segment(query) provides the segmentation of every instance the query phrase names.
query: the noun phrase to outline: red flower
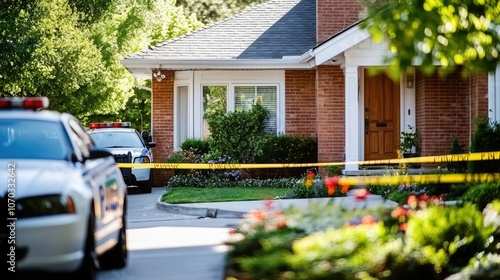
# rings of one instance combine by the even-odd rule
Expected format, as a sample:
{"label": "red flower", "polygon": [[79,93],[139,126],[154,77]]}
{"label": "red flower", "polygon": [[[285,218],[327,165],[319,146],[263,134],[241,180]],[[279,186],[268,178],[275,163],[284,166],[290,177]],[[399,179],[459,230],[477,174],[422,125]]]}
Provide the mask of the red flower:
{"label": "red flower", "polygon": [[348,185],[342,185],[341,190],[341,192],[345,194],[346,193],[349,191],[349,187],[351,186]]}
{"label": "red flower", "polygon": [[325,178],[325,185],[328,187],[335,187],[337,186],[339,181],[339,177],[337,176],[333,176],[335,177],[329,177]]}
{"label": "red flower", "polygon": [[314,172],[310,171],[308,172],[307,173],[307,178],[310,179],[314,179],[315,176]]}
{"label": "red flower", "polygon": [[369,194],[368,190],[364,189],[362,189],[358,190],[355,194],[355,199],[358,200],[365,200]]}
{"label": "red flower", "polygon": [[361,221],[362,224],[375,224],[377,221],[375,217],[371,215],[367,215],[363,216],[363,217]]}
{"label": "red flower", "polygon": [[401,206],[396,207],[391,213],[391,216],[396,219],[399,219],[400,217],[404,217],[408,216],[408,210],[405,208]]}
{"label": "red flower", "polygon": [[412,196],[409,196],[407,200],[407,204],[413,209],[415,209],[416,208],[418,204],[418,200],[416,196],[414,195],[410,195]]}
{"label": "red flower", "polygon": [[400,225],[399,230],[405,232],[407,229],[407,223],[404,223]]}
{"label": "red flower", "polygon": [[333,186],[329,185],[331,186],[327,186],[328,191],[327,189],[327,191],[329,196],[333,196],[335,192],[335,188],[337,187]]}

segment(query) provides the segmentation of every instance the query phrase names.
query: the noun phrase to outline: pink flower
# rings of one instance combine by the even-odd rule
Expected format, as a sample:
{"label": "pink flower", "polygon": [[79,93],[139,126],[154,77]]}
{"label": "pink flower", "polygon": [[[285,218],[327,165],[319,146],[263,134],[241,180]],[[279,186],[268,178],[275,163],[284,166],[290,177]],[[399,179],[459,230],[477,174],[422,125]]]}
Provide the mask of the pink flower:
{"label": "pink flower", "polygon": [[367,191],[369,190],[363,189],[358,190],[355,194],[355,199],[358,200],[366,200],[369,194],[371,194]]}

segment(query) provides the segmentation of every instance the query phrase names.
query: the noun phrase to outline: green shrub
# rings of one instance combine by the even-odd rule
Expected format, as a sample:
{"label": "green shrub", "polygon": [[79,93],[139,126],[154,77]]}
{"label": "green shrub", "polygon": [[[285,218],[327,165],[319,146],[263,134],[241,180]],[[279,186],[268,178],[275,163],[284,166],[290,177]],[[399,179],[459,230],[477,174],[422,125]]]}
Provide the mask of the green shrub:
{"label": "green shrub", "polygon": [[211,141],[202,139],[190,138],[191,139],[186,139],[182,144],[181,142],[180,148],[184,151],[191,151],[195,154],[201,157],[202,156],[210,152],[210,142]]}
{"label": "green shrub", "polygon": [[214,154],[226,157],[233,163],[254,163],[257,158],[262,155],[262,150],[263,140],[265,133],[265,124],[264,122],[268,115],[268,111],[260,105],[256,104],[249,111],[239,110],[231,112],[226,112],[220,109],[216,110],[205,116],[207,120],[211,134],[210,149]]}
{"label": "green shrub", "polygon": [[[480,119],[476,121],[477,128],[472,137],[471,145],[470,149],[473,153],[477,152],[500,151],[500,124],[496,122],[492,122],[488,119]],[[468,171],[471,173],[495,173],[500,172],[500,160],[486,160],[482,161],[468,161]]]}
{"label": "green shrub", "polygon": [[[449,154],[463,154],[467,152],[464,144],[460,142],[456,136],[453,136],[451,142],[450,148],[449,150]],[[467,162],[465,161],[462,161],[458,162],[451,162],[446,164],[447,169],[451,172],[458,173],[465,173],[467,170]]]}
{"label": "green shrub", "polygon": [[496,199],[500,199],[500,182],[494,182],[492,183],[470,184],[468,189],[464,195],[462,199],[463,202],[469,202],[474,204],[481,210],[489,203]]}
{"label": "green shrub", "polygon": [[420,211],[410,218],[405,236],[408,250],[417,252],[421,255],[421,259],[426,262],[432,263],[439,272],[442,268],[445,274],[452,274],[468,264],[470,259],[474,257],[476,253],[484,251],[485,247],[486,241],[492,234],[492,229],[484,227],[482,214],[473,204],[466,204],[462,207],[445,207],[431,206],[424,211]]}
{"label": "green shrub", "polygon": [[256,163],[313,163],[317,162],[317,143],[316,139],[297,136],[282,135],[266,135],[262,149],[262,154],[256,158]]}
{"label": "green shrub", "polygon": [[229,179],[212,176],[208,177],[202,175],[198,173],[193,173],[189,174],[181,174],[175,175],[169,178],[167,182],[167,187],[196,187],[201,188],[210,187],[214,188],[219,187],[253,187],[257,188],[261,187],[272,188],[292,188],[296,183],[296,179],[290,178],[266,179],[244,179],[237,181],[229,180]]}

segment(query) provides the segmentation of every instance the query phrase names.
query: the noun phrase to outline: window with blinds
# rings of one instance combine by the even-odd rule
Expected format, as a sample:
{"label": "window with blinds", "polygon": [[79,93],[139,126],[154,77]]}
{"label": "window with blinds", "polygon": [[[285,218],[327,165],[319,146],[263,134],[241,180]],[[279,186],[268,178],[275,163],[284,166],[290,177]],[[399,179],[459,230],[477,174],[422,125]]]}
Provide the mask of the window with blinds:
{"label": "window with blinds", "polygon": [[274,134],[278,133],[277,132],[277,86],[234,86],[234,95],[235,109],[249,110],[252,106],[258,102],[269,112],[268,118],[265,121],[266,132]]}

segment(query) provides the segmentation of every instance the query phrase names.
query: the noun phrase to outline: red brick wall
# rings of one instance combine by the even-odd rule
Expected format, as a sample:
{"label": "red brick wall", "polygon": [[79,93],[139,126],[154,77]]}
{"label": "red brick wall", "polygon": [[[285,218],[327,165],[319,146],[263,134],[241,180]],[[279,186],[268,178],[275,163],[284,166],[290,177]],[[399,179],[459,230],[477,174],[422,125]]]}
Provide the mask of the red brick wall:
{"label": "red brick wall", "polygon": [[[154,162],[165,162],[166,158],[171,154],[173,150],[174,110],[174,94],[173,96],[175,72],[173,71],[163,71],[161,72],[166,75],[165,79],[159,82],[155,79],[152,79],[152,128],[153,138],[157,145],[153,150]],[[173,175],[173,171],[164,169],[154,169],[154,180],[155,186],[164,186],[168,178]]]}
{"label": "red brick wall", "polygon": [[476,127],[475,126],[475,120],[478,118],[488,118],[488,78],[486,74],[478,74],[470,78],[471,86],[471,113],[472,131],[474,132]]}
{"label": "red brick wall", "polygon": [[365,10],[358,0],[353,0],[349,1],[343,0],[317,0],[316,10],[317,16],[317,43],[320,43],[358,21],[361,19],[360,13]]}
{"label": "red brick wall", "polygon": [[469,78],[463,78],[458,71],[455,72],[445,77],[441,77],[437,74],[429,76],[417,71],[416,78],[416,126],[421,136],[422,156],[433,155],[448,154],[452,137],[456,136],[460,142],[466,145],[466,149],[468,149],[471,135],[471,92],[472,88]]}
{"label": "red brick wall", "polygon": [[336,162],[343,161],[345,146],[345,101],[344,97],[345,93],[344,76],[343,70],[338,66],[319,66],[316,71],[316,104],[317,110],[318,158],[319,162]]}
{"label": "red brick wall", "polygon": [[317,119],[316,112],[315,79],[316,70],[290,70],[285,72],[285,85],[286,90],[285,97],[286,97],[285,104],[285,133],[288,135],[316,138]]}

